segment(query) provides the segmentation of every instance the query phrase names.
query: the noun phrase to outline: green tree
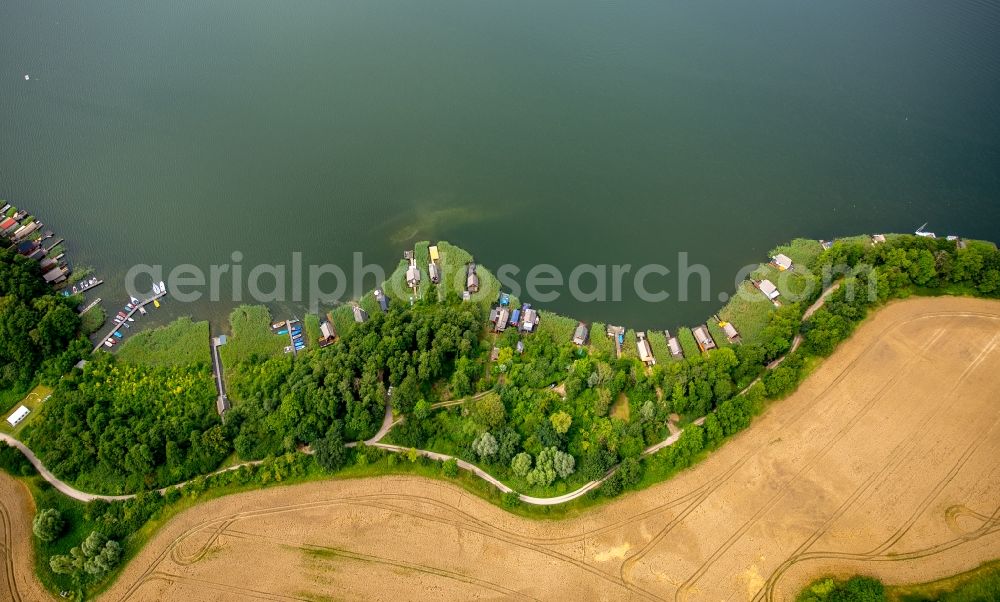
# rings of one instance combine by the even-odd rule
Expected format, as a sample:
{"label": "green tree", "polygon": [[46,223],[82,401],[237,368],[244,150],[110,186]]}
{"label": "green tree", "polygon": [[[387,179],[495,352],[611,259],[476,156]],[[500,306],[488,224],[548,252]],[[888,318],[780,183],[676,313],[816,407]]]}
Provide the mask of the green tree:
{"label": "green tree", "polygon": [[57,509],[51,508],[40,510],[33,519],[32,527],[34,535],[44,542],[51,542],[58,538],[65,526],[65,522],[61,514]]}
{"label": "green tree", "polygon": [[347,458],[347,449],[344,445],[340,424],[339,422],[335,422],[334,424],[323,438],[314,441],[311,447],[317,464],[325,470],[329,472],[335,472],[341,469],[345,465]]}
{"label": "green tree", "polygon": [[487,461],[495,456],[499,449],[499,445],[495,437],[490,432],[484,432],[472,442],[472,448],[473,450],[482,461]]}
{"label": "green tree", "polygon": [[506,411],[503,402],[498,394],[494,392],[489,392],[472,402],[471,416],[475,422],[488,429],[495,429],[503,426],[506,416]]}
{"label": "green tree", "polygon": [[525,478],[531,469],[532,465],[532,460],[531,455],[525,452],[520,452],[512,459],[511,469],[515,475],[521,478]]}
{"label": "green tree", "polygon": [[572,423],[572,416],[568,413],[562,410],[550,415],[550,421],[556,433],[561,434],[567,433]]}
{"label": "green tree", "polygon": [[459,470],[457,461],[454,457],[445,461],[442,465],[442,473],[447,477],[453,478],[458,476],[458,470]]}

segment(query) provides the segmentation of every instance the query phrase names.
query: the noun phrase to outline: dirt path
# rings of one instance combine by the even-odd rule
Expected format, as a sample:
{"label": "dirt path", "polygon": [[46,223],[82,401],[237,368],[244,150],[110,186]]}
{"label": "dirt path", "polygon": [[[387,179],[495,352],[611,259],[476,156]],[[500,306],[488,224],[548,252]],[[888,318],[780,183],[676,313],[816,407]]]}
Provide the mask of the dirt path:
{"label": "dirt path", "polygon": [[747,429],[695,467],[666,482],[564,521],[533,521],[513,516],[445,482],[406,477],[321,482],[240,494],[208,502],[180,514],[153,538],[104,598],[110,600],[203,600],[356,598],[393,600],[499,598],[530,599],[791,600],[802,584],[818,574],[874,573],[891,582],[911,582],[957,573],[1000,555],[1000,412],[996,403],[1000,390],[1000,304],[968,299],[918,299],[890,305],[862,326],[788,399],[775,403]]}

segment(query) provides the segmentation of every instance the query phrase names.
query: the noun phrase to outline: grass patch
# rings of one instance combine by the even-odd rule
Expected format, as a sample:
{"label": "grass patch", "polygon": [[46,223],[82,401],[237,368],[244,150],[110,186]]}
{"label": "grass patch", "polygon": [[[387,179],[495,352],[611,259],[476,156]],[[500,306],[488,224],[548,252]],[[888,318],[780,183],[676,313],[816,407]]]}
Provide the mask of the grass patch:
{"label": "grass patch", "polygon": [[383,290],[390,299],[394,299],[406,304],[409,304],[412,294],[412,290],[406,285],[406,271],[408,267],[408,263],[405,259],[400,261],[396,268],[383,284]]}
{"label": "grass patch", "polygon": [[752,344],[761,343],[760,336],[768,324],[775,307],[767,298],[748,281],[744,281],[740,286],[737,293],[718,314],[720,319],[732,323],[740,334],[743,341]]}
{"label": "grass patch", "polygon": [[[11,435],[18,436],[37,414],[44,400],[48,398],[53,392],[53,388],[39,384],[28,393],[13,403],[9,409],[3,413],[3,419],[0,423],[0,432],[4,432]],[[5,420],[11,411],[22,405],[26,406],[31,413],[27,416],[17,425],[13,427]]]}
{"label": "grass patch", "polygon": [[692,331],[686,327],[681,327],[678,331],[676,335],[685,357],[690,358],[696,357],[700,355],[701,351],[697,344]]}
{"label": "grass patch", "polygon": [[81,315],[81,331],[88,335],[92,334],[100,329],[106,321],[107,317],[106,311],[98,304],[91,308]]}
{"label": "grass patch", "polygon": [[590,346],[593,351],[594,355],[603,356],[610,358],[615,358],[615,348],[614,343],[611,338],[607,336],[606,330],[607,328],[606,324],[599,322],[593,322],[590,328]]}
{"label": "grass patch", "polygon": [[662,330],[651,330],[647,332],[647,340],[649,341],[653,354],[656,359],[657,363],[662,363],[676,360],[671,354],[669,348],[665,334]]}
{"label": "grass patch", "polygon": [[808,266],[823,251],[822,247],[818,240],[800,238],[796,238],[787,244],[778,246],[770,251],[769,257],[773,257],[780,253],[785,255],[792,259],[794,265]]}
{"label": "grass patch", "polygon": [[624,341],[622,344],[622,358],[632,359],[638,361],[639,359],[637,344],[637,339],[636,332],[632,329],[627,329],[624,336]]}
{"label": "grass patch", "polygon": [[629,399],[623,391],[617,397],[609,410],[609,415],[613,418],[617,418],[622,420],[628,422],[630,418],[630,408]]}
{"label": "grass patch", "polygon": [[189,317],[181,317],[168,325],[141,332],[129,338],[121,347],[117,354],[120,359],[131,363],[152,366],[182,366],[194,364],[210,365],[211,361],[209,338],[209,325],[208,321],[194,322]]}
{"label": "grass patch", "polygon": [[571,340],[578,324],[576,320],[557,314],[547,311],[539,310],[539,323],[537,329],[537,333],[549,333],[558,345]]}
{"label": "grass patch", "polygon": [[710,333],[718,348],[731,347],[732,345],[722,328],[715,320],[709,319],[706,325]]}
{"label": "grass patch", "polygon": [[984,564],[977,568],[957,575],[934,581],[921,584],[894,586],[887,587],[887,599],[894,602],[929,602],[933,601],[952,602],[969,602],[991,600],[1000,600],[1000,561],[995,560]]}
{"label": "grass patch", "polygon": [[320,317],[314,314],[306,314],[304,318],[304,327],[307,347],[317,345],[318,341],[322,335],[320,328]]}
{"label": "grass patch", "polygon": [[[23,399],[32,388],[34,383],[24,386],[16,386],[6,389],[0,390],[0,409],[4,412],[12,408],[19,401]],[[4,413],[4,416],[8,415]]]}
{"label": "grass patch", "polygon": [[430,258],[428,249],[430,245],[428,241],[421,241],[414,244],[414,256],[416,263],[421,275],[420,283],[418,289],[418,293],[421,299],[426,295],[431,288],[431,284],[428,269]]}
{"label": "grass patch", "polygon": [[288,337],[274,335],[271,329],[272,317],[267,307],[261,305],[255,306],[243,305],[233,310],[230,316],[231,335],[226,344],[219,349],[220,357],[227,370],[242,362],[259,361],[281,354],[288,343]]}
{"label": "grass patch", "polygon": [[[440,288],[445,295],[449,291],[455,291],[460,297],[465,290],[466,280],[466,264],[474,258],[468,252],[445,241],[439,241],[437,245],[441,259],[442,275],[442,284]],[[477,272],[480,282],[480,291],[471,296],[472,300],[485,305],[491,304],[499,298],[500,288],[500,283],[492,273],[481,265],[477,264]]]}
{"label": "grass patch", "polygon": [[355,324],[352,307],[348,304],[344,304],[335,308],[328,314],[339,337],[345,337],[354,328]]}

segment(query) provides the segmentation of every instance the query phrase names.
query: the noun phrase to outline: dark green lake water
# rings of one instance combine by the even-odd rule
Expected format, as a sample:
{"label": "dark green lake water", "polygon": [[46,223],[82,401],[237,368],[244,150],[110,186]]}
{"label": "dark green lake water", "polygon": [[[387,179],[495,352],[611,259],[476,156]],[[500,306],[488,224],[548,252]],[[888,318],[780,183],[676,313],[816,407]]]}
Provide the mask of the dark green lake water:
{"label": "dark green lake water", "polygon": [[[142,2],[11,0],[0,5],[0,196],[34,211],[67,241],[73,261],[93,266],[110,281],[96,294],[120,299],[123,274],[133,263],[226,263],[235,249],[254,262],[287,263],[295,250],[308,262],[348,264],[354,250],[389,268],[412,240],[447,239],[470,250],[485,265],[551,263],[567,271],[579,263],[676,264],[680,250],[711,269],[713,295],[732,289],[735,270],[762,257],[772,245],[796,236],[825,237],[872,231],[911,231],[925,221],[937,233],[1000,239],[1000,8],[996,1],[852,1],[550,2],[261,0]],[[565,296],[545,306],[586,319],[662,328],[705,319],[718,301],[643,303],[628,290],[622,303],[580,304]],[[232,305],[201,303],[165,311],[220,318]]]}

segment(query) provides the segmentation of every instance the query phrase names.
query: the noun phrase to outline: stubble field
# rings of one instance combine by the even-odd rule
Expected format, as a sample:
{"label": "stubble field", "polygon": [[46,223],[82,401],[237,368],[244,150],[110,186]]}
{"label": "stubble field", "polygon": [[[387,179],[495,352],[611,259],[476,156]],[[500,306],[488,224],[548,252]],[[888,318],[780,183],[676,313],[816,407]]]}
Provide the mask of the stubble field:
{"label": "stubble field", "polygon": [[173,519],[133,561],[103,599],[123,600],[524,599],[787,600],[818,574],[874,573],[890,583],[924,581],[960,572],[1000,555],[1000,394],[1000,303],[944,297],[891,304],[866,323],[789,398],[774,404],[749,428],[698,465],[667,482],[564,521],[534,521],[513,516],[447,483],[417,478],[388,478],[316,483],[235,495],[197,506]]}

